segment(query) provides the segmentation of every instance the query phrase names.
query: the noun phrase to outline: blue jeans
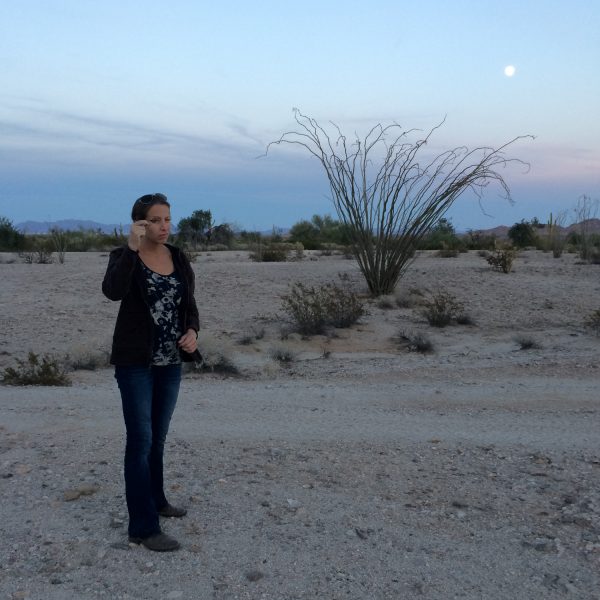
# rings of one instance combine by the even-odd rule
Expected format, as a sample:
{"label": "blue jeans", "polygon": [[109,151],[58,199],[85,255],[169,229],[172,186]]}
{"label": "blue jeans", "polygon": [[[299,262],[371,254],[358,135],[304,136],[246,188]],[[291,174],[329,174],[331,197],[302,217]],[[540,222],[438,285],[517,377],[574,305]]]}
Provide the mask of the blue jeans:
{"label": "blue jeans", "polygon": [[163,487],[163,463],[164,445],[170,422],[176,404],[181,378],[181,364],[163,366],[115,366],[115,374],[121,394],[123,412],[126,429],[126,443],[124,467],[126,498],[129,515],[129,536],[143,538],[160,532],[158,511],[168,504]]}

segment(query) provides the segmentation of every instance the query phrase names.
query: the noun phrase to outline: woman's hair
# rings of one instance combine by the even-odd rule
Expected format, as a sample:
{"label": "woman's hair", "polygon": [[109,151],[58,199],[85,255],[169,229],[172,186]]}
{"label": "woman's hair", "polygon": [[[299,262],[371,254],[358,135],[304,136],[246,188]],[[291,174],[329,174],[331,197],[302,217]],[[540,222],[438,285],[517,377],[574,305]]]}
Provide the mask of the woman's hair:
{"label": "woman's hair", "polygon": [[165,194],[160,193],[156,193],[152,194],[147,194],[142,196],[136,200],[132,208],[131,217],[133,222],[146,219],[147,214],[151,206],[159,204],[164,205],[170,208],[170,205]]}

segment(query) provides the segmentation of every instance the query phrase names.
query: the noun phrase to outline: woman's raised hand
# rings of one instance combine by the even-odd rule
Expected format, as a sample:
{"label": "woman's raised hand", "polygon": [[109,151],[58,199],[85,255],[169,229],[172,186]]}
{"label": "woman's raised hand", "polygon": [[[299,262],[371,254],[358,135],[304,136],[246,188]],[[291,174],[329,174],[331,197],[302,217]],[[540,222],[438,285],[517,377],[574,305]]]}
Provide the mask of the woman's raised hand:
{"label": "woman's raised hand", "polygon": [[142,238],[146,235],[146,227],[149,223],[145,220],[138,220],[131,225],[128,242],[128,245],[130,249],[137,252],[140,247]]}

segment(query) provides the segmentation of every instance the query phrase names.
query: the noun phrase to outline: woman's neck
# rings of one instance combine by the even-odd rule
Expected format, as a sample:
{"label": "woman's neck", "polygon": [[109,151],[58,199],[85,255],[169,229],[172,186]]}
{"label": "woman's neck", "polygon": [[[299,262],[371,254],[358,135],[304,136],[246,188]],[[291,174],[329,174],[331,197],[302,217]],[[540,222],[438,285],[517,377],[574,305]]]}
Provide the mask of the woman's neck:
{"label": "woman's neck", "polygon": [[140,245],[140,252],[141,252],[147,255],[157,255],[161,254],[164,250],[164,243],[156,243],[143,239]]}

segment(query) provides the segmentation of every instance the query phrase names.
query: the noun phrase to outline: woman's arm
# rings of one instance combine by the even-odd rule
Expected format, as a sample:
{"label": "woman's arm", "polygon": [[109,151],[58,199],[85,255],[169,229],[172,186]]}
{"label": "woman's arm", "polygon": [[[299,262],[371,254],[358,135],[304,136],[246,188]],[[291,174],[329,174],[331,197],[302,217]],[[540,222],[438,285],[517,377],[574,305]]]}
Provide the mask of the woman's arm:
{"label": "woman's arm", "polygon": [[181,252],[181,259],[187,274],[186,278],[188,286],[188,303],[187,312],[186,327],[194,330],[197,334],[200,328],[199,321],[199,313],[195,297],[195,274],[189,261],[183,252]]}
{"label": "woman's arm", "polygon": [[127,294],[130,288],[134,271],[139,255],[128,247],[114,249],[110,254],[109,261],[102,285],[102,290],[105,296],[113,301],[120,300]]}

